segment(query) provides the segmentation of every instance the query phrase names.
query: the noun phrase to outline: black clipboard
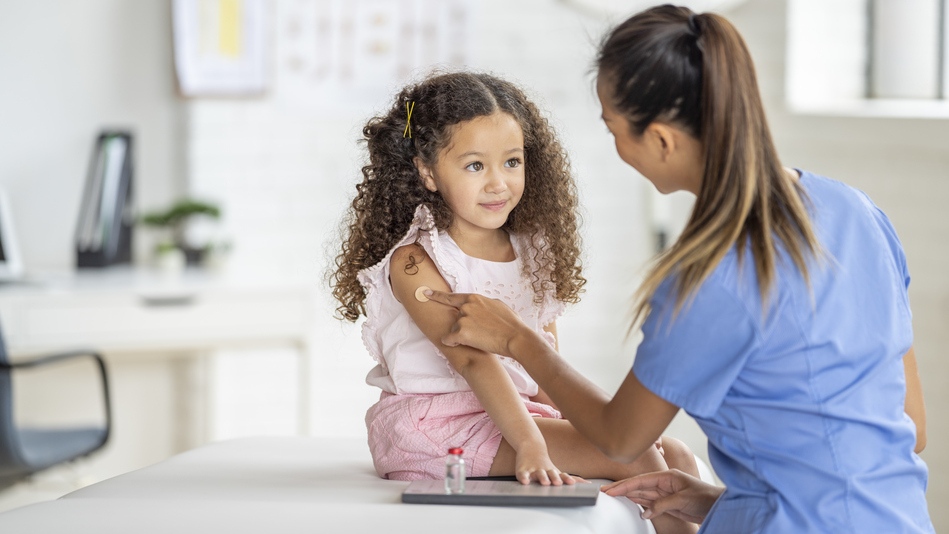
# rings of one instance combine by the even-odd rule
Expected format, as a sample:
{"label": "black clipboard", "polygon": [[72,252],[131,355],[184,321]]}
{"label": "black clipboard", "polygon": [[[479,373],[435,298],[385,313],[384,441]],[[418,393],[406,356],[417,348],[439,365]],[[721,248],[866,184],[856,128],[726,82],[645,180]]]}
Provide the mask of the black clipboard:
{"label": "black clipboard", "polygon": [[414,504],[433,504],[499,506],[581,507],[595,505],[600,491],[598,484],[579,482],[572,485],[546,486],[535,483],[525,485],[513,480],[476,480],[468,479],[465,483],[464,493],[446,494],[443,480],[414,480],[402,494],[402,502]]}

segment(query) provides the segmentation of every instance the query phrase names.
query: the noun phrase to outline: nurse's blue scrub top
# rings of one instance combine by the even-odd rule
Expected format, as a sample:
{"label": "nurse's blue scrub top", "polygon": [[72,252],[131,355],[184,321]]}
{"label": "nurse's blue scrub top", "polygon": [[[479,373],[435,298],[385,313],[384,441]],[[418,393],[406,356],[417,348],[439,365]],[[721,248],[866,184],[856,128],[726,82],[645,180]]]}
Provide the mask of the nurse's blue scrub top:
{"label": "nurse's blue scrub top", "polygon": [[927,467],[914,452],[915,426],[904,411],[905,381],[902,357],[912,345],[911,317],[907,294],[909,277],[902,248],[888,218],[862,193],[841,183],[805,172],[800,179],[812,203],[812,220],[827,259],[810,267],[811,290],[786,255],[782,259],[767,313],[764,317],[752,259],[748,253],[740,266],[734,248],[673,320],[671,285],[668,281],[657,290],[632,370],[645,387],[693,416],[708,437],[710,461],[727,488],[702,525],[703,533],[800,532],[933,532],[925,499]]}

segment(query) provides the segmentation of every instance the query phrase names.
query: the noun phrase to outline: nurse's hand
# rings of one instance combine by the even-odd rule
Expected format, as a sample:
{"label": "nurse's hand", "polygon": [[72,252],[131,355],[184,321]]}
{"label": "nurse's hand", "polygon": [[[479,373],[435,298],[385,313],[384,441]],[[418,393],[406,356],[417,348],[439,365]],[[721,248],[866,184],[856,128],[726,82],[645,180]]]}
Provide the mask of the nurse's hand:
{"label": "nurse's hand", "polygon": [[715,502],[723,492],[724,488],[706,483],[701,480],[676,469],[641,475],[618,481],[602,487],[602,491],[612,496],[625,496],[646,509],[642,515],[646,519],[652,519],[663,514],[667,514],[692,523],[701,523]]}
{"label": "nurse's hand", "polygon": [[527,326],[513,310],[501,301],[475,294],[450,293],[434,290],[429,290],[424,293],[430,300],[456,308],[458,312],[458,317],[449,334],[441,340],[447,346],[467,345],[491,353],[513,357],[510,348],[512,341],[519,336],[533,336],[542,340],[537,333]]}

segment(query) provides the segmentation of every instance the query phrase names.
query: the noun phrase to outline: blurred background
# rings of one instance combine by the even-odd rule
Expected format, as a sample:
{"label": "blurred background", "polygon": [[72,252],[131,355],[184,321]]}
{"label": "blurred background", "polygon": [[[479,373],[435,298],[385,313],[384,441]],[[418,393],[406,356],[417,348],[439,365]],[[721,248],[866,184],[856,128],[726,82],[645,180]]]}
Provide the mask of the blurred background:
{"label": "blurred background", "polygon": [[[562,353],[607,391],[614,391],[631,366],[638,337],[625,337],[631,294],[656,246],[675,237],[691,204],[688,194],[659,197],[642,177],[619,160],[600,118],[590,69],[596,46],[605,30],[653,1],[584,0],[5,0],[0,5],[0,186],[7,196],[0,219],[6,256],[15,238],[21,268],[0,285],[0,327],[11,360],[82,346],[101,351],[110,367],[114,421],[112,438],[104,450],[81,462],[47,472],[0,492],[0,510],[61,495],[82,485],[141,467],[203,443],[247,435],[365,436],[364,411],[379,395],[363,381],[373,362],[362,347],[359,326],[336,320],[324,274],[336,253],[340,220],[355,189],[364,155],[358,140],[365,121],[386,107],[400,86],[439,67],[484,69],[520,83],[548,113],[570,154],[581,192],[587,292],[558,323]],[[916,348],[929,416],[929,503],[937,530],[949,528],[948,498],[949,366],[941,353],[949,343],[949,239],[949,131],[947,9],[945,0],[709,0],[688,5],[721,12],[740,29],[752,53],[773,133],[784,164],[830,176],[864,190],[890,216],[905,247],[911,273]],[[89,370],[70,365],[46,376],[25,376],[14,382],[13,403],[18,421],[42,422],[95,418],[98,397],[76,385]],[[130,185],[129,201],[118,207],[112,236],[131,235],[129,261],[101,256],[106,266],[77,268],[77,254],[87,249],[88,206],[97,198],[125,199],[106,177],[114,162]],[[706,443],[695,423],[681,413],[669,431],[705,457]],[[117,136],[131,140],[118,155],[108,143]]]}

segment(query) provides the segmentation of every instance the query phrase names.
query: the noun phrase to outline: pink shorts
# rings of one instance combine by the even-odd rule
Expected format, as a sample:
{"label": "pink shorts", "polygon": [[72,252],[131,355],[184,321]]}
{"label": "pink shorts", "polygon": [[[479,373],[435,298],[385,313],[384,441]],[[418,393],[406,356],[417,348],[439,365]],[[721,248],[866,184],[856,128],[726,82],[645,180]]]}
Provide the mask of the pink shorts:
{"label": "pink shorts", "polygon": [[[463,458],[466,462],[468,476],[487,476],[502,439],[500,432],[472,391],[428,395],[394,395],[383,392],[381,399],[366,412],[369,446],[377,473],[384,478],[400,480],[436,479],[444,477],[446,452],[452,447],[464,448]],[[563,418],[557,410],[547,405],[525,400],[526,409],[533,417]]]}

